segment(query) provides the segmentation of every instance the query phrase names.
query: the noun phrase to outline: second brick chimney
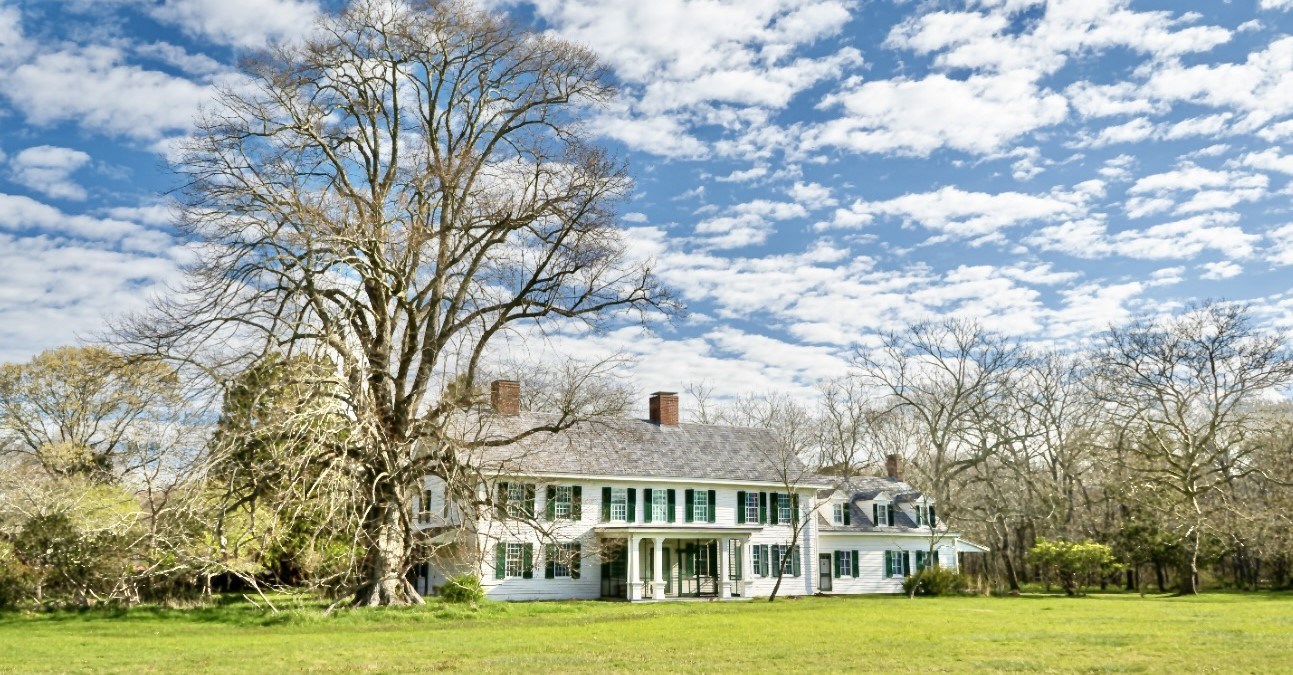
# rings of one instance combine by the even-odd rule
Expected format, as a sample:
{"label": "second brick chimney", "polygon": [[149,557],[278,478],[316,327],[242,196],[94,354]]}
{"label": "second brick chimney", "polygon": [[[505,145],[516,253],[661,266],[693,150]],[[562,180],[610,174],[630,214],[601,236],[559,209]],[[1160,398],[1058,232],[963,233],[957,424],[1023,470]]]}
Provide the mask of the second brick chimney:
{"label": "second brick chimney", "polygon": [[520,413],[520,382],[512,380],[496,380],[491,383],[491,404],[495,414],[510,416],[514,416]]}
{"label": "second brick chimney", "polygon": [[903,481],[902,458],[897,454],[888,454],[886,458],[886,468],[888,479],[895,481]]}
{"label": "second brick chimney", "polygon": [[679,424],[679,400],[676,392],[657,392],[652,394],[649,399],[649,410],[650,420],[659,425],[675,426]]}

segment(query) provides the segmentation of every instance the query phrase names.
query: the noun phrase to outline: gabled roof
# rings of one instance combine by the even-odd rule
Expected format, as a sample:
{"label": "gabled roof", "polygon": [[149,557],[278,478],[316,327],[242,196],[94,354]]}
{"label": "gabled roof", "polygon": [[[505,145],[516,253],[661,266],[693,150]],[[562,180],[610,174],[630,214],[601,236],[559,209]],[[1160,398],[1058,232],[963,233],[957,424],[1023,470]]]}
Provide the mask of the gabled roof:
{"label": "gabled roof", "polygon": [[872,511],[859,503],[874,500],[882,495],[897,503],[909,503],[925,496],[906,481],[896,481],[891,478],[856,476],[845,479],[835,476],[817,476],[818,481],[831,484],[835,487],[818,492],[820,498],[829,498],[837,492],[844,494],[847,499],[846,506],[850,509],[849,526],[836,525],[828,519],[829,513],[819,513],[819,527],[826,531],[849,532],[899,532],[918,529],[916,523],[903,509],[894,510],[894,526],[875,524],[872,520]]}
{"label": "gabled roof", "polygon": [[[787,473],[797,482],[814,487],[824,485],[797,459],[782,461],[775,436],[770,430],[698,424],[659,425],[648,420],[621,418],[603,418],[582,422],[558,433],[540,432],[510,445],[477,451],[477,462],[510,475],[575,475],[641,477],[650,478],[749,481],[783,483]],[[506,438],[545,424],[558,422],[558,415],[524,412],[511,417],[484,413],[474,418],[480,426],[479,439]]]}

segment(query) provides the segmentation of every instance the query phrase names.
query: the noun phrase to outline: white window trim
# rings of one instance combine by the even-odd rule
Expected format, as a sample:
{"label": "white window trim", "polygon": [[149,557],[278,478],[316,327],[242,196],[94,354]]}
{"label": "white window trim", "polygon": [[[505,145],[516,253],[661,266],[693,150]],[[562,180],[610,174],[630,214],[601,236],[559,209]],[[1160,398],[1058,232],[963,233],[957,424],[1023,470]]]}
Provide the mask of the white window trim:
{"label": "white window trim", "polygon": [[853,578],[852,571],[852,550],[840,550],[840,578],[846,577]]}
{"label": "white window trim", "polygon": [[628,516],[627,488],[621,487],[611,487],[610,521],[616,521],[627,522]]}
{"label": "white window trim", "polygon": [[553,574],[554,578],[571,578],[571,564],[573,561],[574,544],[570,543],[560,543],[555,545],[555,548],[558,553],[558,559],[553,561]]}
{"label": "white window trim", "polygon": [[653,522],[667,522],[669,519],[668,506],[668,491],[664,489],[657,489],[652,491],[652,498],[650,506]]}
{"label": "white window trim", "polygon": [[843,502],[833,502],[832,507],[832,522],[836,525],[843,525],[843,516],[845,505]]}
{"label": "white window trim", "polygon": [[747,492],[745,495],[745,503],[743,507],[745,510],[745,521],[748,523],[759,523],[759,493],[755,492]]}
{"label": "white window trim", "polygon": [[524,573],[523,545],[517,542],[506,542],[505,569],[505,578],[522,578]]}
{"label": "white window trim", "polygon": [[554,517],[558,519],[566,519],[570,518],[573,500],[573,487],[568,485],[554,486]]}

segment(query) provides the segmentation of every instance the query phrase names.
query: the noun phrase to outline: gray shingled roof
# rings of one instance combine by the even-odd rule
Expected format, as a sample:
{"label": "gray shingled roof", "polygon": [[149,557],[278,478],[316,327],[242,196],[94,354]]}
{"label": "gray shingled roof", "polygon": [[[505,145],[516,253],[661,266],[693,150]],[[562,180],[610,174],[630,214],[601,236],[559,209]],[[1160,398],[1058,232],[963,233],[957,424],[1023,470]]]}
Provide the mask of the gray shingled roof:
{"label": "gray shingled roof", "polygon": [[[504,467],[506,473],[520,475],[566,474],[661,478],[742,480],[781,483],[786,473],[792,474],[792,478],[815,478],[799,460],[792,460],[784,470],[775,436],[770,430],[697,424],[659,425],[647,420],[620,418],[601,418],[580,423],[559,433],[540,432],[507,446],[478,451],[480,465]],[[536,413],[502,416],[485,413],[476,418],[481,428],[480,438],[505,438],[557,420],[556,415]],[[823,485],[823,481],[807,480],[806,484]]]}
{"label": "gray shingled roof", "polygon": [[844,532],[899,532],[917,529],[915,522],[905,511],[895,510],[893,526],[872,523],[872,514],[869,508],[864,509],[859,503],[871,500],[883,492],[894,495],[894,502],[910,502],[924,495],[906,481],[896,481],[886,477],[852,477],[846,480],[836,476],[818,476],[816,482],[831,484],[833,488],[819,491],[819,497],[826,498],[838,490],[848,496],[847,506],[850,510],[850,526],[836,525],[827,518],[827,514],[819,513],[819,525],[822,530]]}

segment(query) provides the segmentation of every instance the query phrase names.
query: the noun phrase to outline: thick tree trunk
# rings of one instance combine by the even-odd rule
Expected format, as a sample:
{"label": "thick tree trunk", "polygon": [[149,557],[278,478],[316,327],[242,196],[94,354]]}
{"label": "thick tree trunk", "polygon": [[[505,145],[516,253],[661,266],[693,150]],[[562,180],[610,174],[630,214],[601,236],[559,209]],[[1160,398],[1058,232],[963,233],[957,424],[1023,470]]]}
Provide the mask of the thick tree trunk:
{"label": "thick tree trunk", "polygon": [[352,606],[382,606],[423,604],[423,600],[405,575],[409,567],[407,526],[402,511],[402,502],[396,494],[373,507],[370,517],[365,524],[365,536],[367,547],[361,568],[363,580],[352,601]]}
{"label": "thick tree trunk", "polygon": [[1166,592],[1166,577],[1164,567],[1162,562],[1156,560],[1154,563],[1156,581],[1158,590],[1161,594]]}

